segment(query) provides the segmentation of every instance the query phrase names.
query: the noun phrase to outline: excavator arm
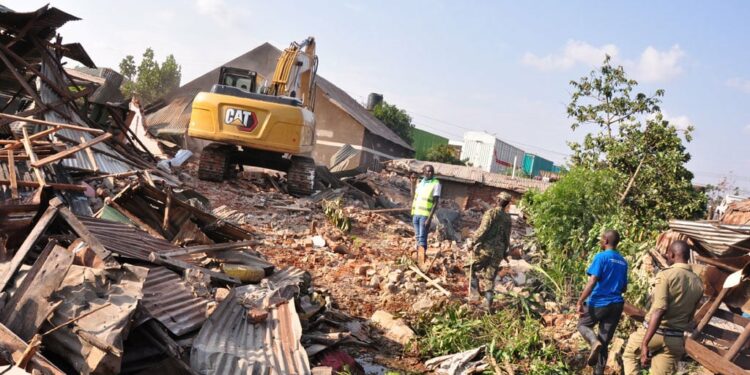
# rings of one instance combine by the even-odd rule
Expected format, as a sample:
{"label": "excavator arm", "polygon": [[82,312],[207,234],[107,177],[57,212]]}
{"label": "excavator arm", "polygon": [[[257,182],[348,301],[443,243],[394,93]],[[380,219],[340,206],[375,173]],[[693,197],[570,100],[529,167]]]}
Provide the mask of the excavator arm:
{"label": "excavator arm", "polygon": [[318,60],[315,50],[316,45],[314,37],[309,37],[300,43],[294,42],[284,51],[279,59],[274,72],[270,94],[277,96],[285,96],[298,98],[302,100],[303,106],[311,110],[314,110],[315,88],[315,82]]}

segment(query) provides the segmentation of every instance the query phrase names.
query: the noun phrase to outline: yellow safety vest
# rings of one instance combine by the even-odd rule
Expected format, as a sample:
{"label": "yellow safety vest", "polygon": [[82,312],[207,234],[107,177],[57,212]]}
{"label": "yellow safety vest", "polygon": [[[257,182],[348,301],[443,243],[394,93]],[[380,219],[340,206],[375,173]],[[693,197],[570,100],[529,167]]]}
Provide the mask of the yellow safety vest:
{"label": "yellow safety vest", "polygon": [[428,217],[434,205],[433,193],[435,188],[440,182],[434,178],[424,183],[418,183],[416,187],[414,200],[413,201],[411,214],[414,216],[424,216]]}

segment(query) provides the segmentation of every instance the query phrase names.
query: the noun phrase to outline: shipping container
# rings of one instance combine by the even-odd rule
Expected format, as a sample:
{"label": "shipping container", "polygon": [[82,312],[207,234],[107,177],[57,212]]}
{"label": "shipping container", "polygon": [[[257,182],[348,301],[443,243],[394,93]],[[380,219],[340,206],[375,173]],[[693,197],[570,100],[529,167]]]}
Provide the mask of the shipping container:
{"label": "shipping container", "polygon": [[542,171],[555,172],[555,173],[559,172],[559,168],[556,168],[553,162],[537,155],[526,153],[524,158],[523,167],[524,172],[531,177],[539,176]]}
{"label": "shipping container", "polygon": [[485,171],[495,173],[506,173],[512,170],[514,163],[519,170],[523,164],[525,152],[520,149],[498,139],[492,135],[480,132],[466,132],[464,135],[464,143],[460,157],[462,160],[467,159],[470,164]]}
{"label": "shipping container", "polygon": [[412,146],[415,151],[415,158],[419,160],[424,160],[427,152],[428,151],[435,146],[449,143],[449,139],[417,128],[412,128]]}

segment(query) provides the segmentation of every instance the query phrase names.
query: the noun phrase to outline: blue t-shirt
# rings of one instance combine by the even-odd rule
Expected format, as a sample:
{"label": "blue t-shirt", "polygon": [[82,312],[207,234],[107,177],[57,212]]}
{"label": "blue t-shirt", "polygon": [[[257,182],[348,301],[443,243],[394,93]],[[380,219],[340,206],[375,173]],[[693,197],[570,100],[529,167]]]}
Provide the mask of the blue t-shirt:
{"label": "blue t-shirt", "polygon": [[628,265],[624,258],[615,250],[606,250],[595,255],[592,263],[587,270],[587,274],[591,276],[596,276],[598,280],[587,302],[589,306],[600,307],[615,303],[620,303],[624,302],[622,295],[625,291],[627,286],[627,279]]}

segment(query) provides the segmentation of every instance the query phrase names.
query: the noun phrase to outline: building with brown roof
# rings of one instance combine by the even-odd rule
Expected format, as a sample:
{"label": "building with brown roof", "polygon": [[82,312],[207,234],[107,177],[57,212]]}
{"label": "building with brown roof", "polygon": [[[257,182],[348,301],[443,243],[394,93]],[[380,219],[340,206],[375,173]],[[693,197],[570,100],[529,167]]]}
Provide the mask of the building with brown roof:
{"label": "building with brown roof", "polygon": [[[345,146],[349,152],[344,153],[344,166],[339,165],[338,169],[348,170],[357,168],[378,169],[381,162],[394,159],[411,157],[415,154],[413,148],[376,118],[352,97],[325,78],[318,76],[314,112],[316,116],[316,133],[317,143],[312,156],[318,164],[331,166],[334,155]],[[161,100],[146,108],[146,122],[150,132],[161,138],[169,139],[183,147],[198,153],[207,142],[188,138],[186,133],[190,118],[192,100],[198,92],[210,90],[218,81],[221,67],[217,67],[174,91]],[[281,51],[268,42],[224,64],[224,66],[239,68],[255,71],[262,77],[271,77]]]}

